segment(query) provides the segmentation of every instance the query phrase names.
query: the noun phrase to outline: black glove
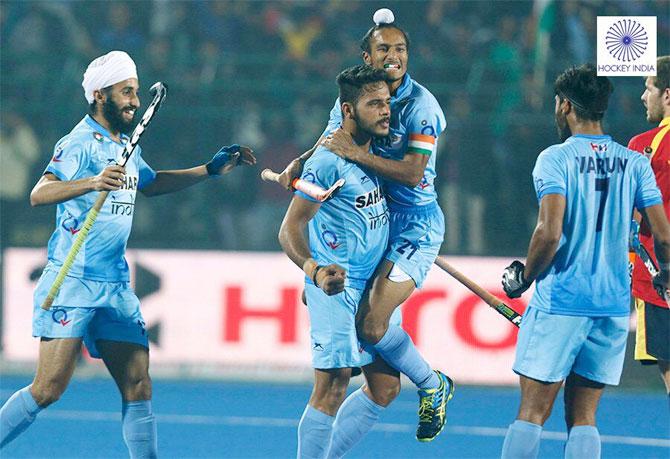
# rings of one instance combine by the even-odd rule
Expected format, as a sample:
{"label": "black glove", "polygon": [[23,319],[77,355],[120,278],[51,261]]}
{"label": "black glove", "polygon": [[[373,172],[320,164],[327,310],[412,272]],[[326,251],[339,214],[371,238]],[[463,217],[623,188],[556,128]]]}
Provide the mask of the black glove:
{"label": "black glove", "polygon": [[518,298],[529,288],[532,283],[525,280],[524,275],[525,265],[521,262],[516,260],[504,270],[502,278],[502,285],[505,292],[509,298]]}
{"label": "black glove", "polygon": [[670,283],[670,272],[666,270],[662,270],[652,278],[652,284],[659,296],[665,300],[666,302],[670,302],[670,295],[668,292],[668,287]]}

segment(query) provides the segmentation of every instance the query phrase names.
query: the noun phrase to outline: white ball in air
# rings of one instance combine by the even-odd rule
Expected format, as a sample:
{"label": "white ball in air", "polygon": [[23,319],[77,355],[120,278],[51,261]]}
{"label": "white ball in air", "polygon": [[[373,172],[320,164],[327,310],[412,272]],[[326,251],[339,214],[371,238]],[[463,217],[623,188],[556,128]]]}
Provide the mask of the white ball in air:
{"label": "white ball in air", "polygon": [[385,24],[389,24],[393,23],[395,18],[393,13],[390,9],[386,8],[381,8],[376,11],[373,16],[373,21],[376,25]]}

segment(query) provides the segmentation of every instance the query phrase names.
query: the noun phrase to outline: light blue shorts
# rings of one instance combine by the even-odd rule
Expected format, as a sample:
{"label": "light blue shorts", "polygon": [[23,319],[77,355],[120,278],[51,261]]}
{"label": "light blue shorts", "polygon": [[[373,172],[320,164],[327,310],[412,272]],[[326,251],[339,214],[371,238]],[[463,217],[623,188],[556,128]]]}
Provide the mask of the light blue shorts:
{"label": "light blue shorts", "polygon": [[45,269],[37,284],[34,294],[33,329],[33,337],[56,338],[83,338],[91,357],[101,358],[94,342],[98,340],[105,340],[134,343],[148,348],[148,338],[138,299],[128,282],[105,282],[69,277],[65,280],[50,310],[42,310],[41,305],[57,275],[57,271]]}
{"label": "light blue shorts", "polygon": [[591,317],[550,314],[529,306],[524,315],[519,333],[513,370],[518,374],[544,382],[558,382],[566,379],[569,374],[573,372],[592,381],[610,385],[618,385],[622,371],[629,325],[629,317]]}
{"label": "light blue shorts", "polygon": [[444,236],[445,226],[443,213],[437,203],[432,203],[425,206],[399,209],[395,206],[390,205],[390,223],[389,246],[386,253],[385,258],[392,262],[400,268],[414,280],[417,288],[421,287],[429,271],[439,252]]}
{"label": "light blue shorts", "polygon": [[[310,283],[305,283],[305,292],[310,320],[310,339],[312,354],[312,366],[316,369],[349,368],[365,366],[373,362],[377,353],[372,346],[358,339],[355,324],[355,316],[364,291],[348,287],[340,294],[328,296],[319,288]],[[397,308],[391,318],[390,323],[400,325],[401,321],[401,308]]]}

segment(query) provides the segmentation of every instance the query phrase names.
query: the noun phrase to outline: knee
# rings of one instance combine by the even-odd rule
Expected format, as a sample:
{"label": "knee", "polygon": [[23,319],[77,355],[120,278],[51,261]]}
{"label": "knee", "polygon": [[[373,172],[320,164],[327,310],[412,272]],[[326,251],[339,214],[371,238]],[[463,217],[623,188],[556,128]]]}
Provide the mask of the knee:
{"label": "knee", "polygon": [[322,380],[316,380],[312,395],[310,398],[310,403],[313,407],[331,415],[335,414],[344,400],[345,399],[350,377],[350,369],[342,369],[338,374],[326,381]]}
{"label": "knee", "polygon": [[517,419],[532,423],[538,425],[544,425],[551,413],[551,407],[548,409],[544,409],[537,407],[522,407],[519,412]]}
{"label": "knee", "polygon": [[331,408],[337,409],[342,403],[346,396],[347,386],[338,384],[336,385],[332,385],[325,395],[323,402]]}
{"label": "knee", "polygon": [[545,400],[534,400],[533,403],[522,403],[518,415],[517,419],[529,422],[538,425],[543,425],[550,416],[553,406],[553,401]]}
{"label": "knee", "polygon": [[147,374],[141,374],[127,379],[122,390],[122,396],[124,400],[128,401],[147,400],[151,400],[152,396],[152,382],[150,376]]}
{"label": "knee", "polygon": [[359,338],[373,345],[378,343],[384,336],[388,328],[386,323],[367,318],[357,324],[357,331]]}
{"label": "knee", "polygon": [[326,387],[325,387],[318,391],[323,394],[323,402],[330,407],[339,407],[345,398],[350,378],[350,370],[346,369],[343,373],[336,378],[332,379]]}
{"label": "knee", "polygon": [[373,401],[378,405],[385,407],[389,405],[396,399],[400,392],[401,387],[399,378],[398,380],[391,384],[386,384],[381,387],[374,387],[374,389],[368,386],[368,390]]}
{"label": "knee", "polygon": [[37,405],[43,409],[59,400],[62,395],[65,391],[66,385],[54,380],[45,382],[35,381],[31,387],[30,392]]}

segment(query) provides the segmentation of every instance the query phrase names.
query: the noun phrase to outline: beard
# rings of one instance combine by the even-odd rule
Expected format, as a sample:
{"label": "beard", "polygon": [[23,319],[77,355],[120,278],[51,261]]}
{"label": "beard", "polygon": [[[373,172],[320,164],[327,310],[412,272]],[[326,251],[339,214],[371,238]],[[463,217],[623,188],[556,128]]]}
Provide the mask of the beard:
{"label": "beard", "polygon": [[108,98],[106,102],[103,104],[102,111],[104,117],[108,122],[113,130],[125,134],[130,134],[135,124],[135,115],[132,120],[128,121],[123,117],[123,110],[124,110],[130,107],[125,107],[121,108],[117,103],[110,98]]}
{"label": "beard", "polygon": [[568,138],[572,136],[572,133],[568,124],[565,116],[561,117],[558,113],[555,116],[555,121],[559,138],[561,142],[565,142]]}
{"label": "beard", "polygon": [[647,121],[651,123],[659,123],[663,118],[663,112],[662,107],[658,106],[652,104],[647,106]]}
{"label": "beard", "polygon": [[359,131],[373,138],[382,138],[386,137],[390,134],[390,130],[381,127],[380,124],[381,120],[376,122],[369,122],[357,116],[355,112],[353,114],[353,118],[356,122],[358,131]]}

